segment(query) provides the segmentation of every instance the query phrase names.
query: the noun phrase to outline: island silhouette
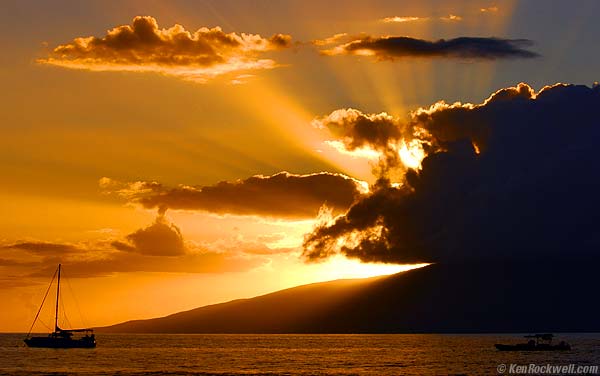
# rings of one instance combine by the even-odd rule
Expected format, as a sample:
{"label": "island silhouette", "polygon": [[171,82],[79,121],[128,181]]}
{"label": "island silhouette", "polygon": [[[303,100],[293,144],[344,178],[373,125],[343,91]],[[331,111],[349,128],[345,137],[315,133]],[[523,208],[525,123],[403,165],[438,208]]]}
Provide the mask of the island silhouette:
{"label": "island silhouette", "polygon": [[596,296],[598,284],[597,273],[599,264],[597,257],[574,260],[523,260],[519,262],[498,260],[481,262],[441,263],[388,276],[317,283],[287,289],[249,299],[240,299],[220,304],[210,305],[154,319],[135,320],[95,329],[101,333],[399,333],[566,332],[600,332],[600,304]]}

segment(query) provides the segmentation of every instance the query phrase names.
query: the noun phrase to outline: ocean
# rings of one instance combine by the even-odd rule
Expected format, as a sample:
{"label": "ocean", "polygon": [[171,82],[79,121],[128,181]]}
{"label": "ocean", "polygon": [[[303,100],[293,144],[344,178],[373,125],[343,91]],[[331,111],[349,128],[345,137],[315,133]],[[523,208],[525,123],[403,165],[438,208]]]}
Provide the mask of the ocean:
{"label": "ocean", "polygon": [[556,338],[569,342],[574,348],[567,352],[498,352],[493,343],[514,343],[522,341],[522,334],[453,335],[447,334],[398,334],[314,335],[214,335],[98,334],[96,349],[40,349],[24,347],[22,334],[0,334],[0,375],[260,375],[499,375],[503,364],[507,375],[512,364],[600,366],[600,334],[561,334]]}

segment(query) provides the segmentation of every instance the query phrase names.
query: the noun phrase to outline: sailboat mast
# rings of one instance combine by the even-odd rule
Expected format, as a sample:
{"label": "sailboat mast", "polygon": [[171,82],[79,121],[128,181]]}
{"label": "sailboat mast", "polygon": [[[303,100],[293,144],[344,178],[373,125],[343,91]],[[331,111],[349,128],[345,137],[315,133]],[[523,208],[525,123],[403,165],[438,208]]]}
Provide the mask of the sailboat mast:
{"label": "sailboat mast", "polygon": [[55,331],[58,331],[58,318],[59,304],[60,284],[61,268],[61,264],[59,264],[58,267],[58,271],[57,290],[56,297],[55,316]]}

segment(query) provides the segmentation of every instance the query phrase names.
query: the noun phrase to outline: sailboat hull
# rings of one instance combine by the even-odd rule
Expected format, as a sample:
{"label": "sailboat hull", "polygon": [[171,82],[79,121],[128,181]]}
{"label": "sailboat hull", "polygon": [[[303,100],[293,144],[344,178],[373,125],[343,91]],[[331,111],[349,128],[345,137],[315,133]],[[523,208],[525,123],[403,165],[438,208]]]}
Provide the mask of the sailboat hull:
{"label": "sailboat hull", "polygon": [[83,338],[77,339],[54,337],[48,336],[46,337],[31,337],[24,340],[24,341],[28,347],[41,348],[95,348],[96,344],[95,340],[90,338]]}

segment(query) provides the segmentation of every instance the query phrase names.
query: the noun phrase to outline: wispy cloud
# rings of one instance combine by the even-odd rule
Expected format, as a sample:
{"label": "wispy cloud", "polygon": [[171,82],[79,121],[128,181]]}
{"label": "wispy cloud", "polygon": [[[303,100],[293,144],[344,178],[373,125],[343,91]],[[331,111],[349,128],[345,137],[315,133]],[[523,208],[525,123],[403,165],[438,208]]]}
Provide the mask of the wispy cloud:
{"label": "wispy cloud", "polygon": [[415,21],[424,20],[428,18],[426,17],[406,16],[394,16],[392,17],[388,17],[381,19],[381,22],[388,23],[402,23]]}
{"label": "wispy cloud", "polygon": [[447,15],[449,16],[443,16],[439,18],[440,20],[453,22],[462,21],[462,17],[457,15],[451,14]]}
{"label": "wispy cloud", "polygon": [[490,6],[492,7],[480,8],[480,12],[496,12],[500,9],[496,6]]}
{"label": "wispy cloud", "polygon": [[462,17],[454,14],[450,14],[446,16],[434,17],[430,17],[408,16],[396,16],[386,17],[379,20],[380,22],[387,23],[405,23],[419,21],[439,20],[444,21],[462,21]]}
{"label": "wispy cloud", "polygon": [[348,37],[348,33],[339,33],[327,38],[314,40],[311,42],[313,45],[320,46],[325,46],[334,44],[339,42],[343,40]]}
{"label": "wispy cloud", "polygon": [[0,248],[1,249],[6,249],[21,250],[31,252],[39,255],[50,254],[54,255],[59,254],[66,254],[79,252],[82,250],[75,245],[64,243],[56,243],[33,241],[22,241],[14,243],[5,245]]}
{"label": "wispy cloud", "polygon": [[247,83],[250,80],[255,77],[256,77],[256,75],[250,74],[243,74],[237,76],[229,82],[233,85],[239,85]]}

